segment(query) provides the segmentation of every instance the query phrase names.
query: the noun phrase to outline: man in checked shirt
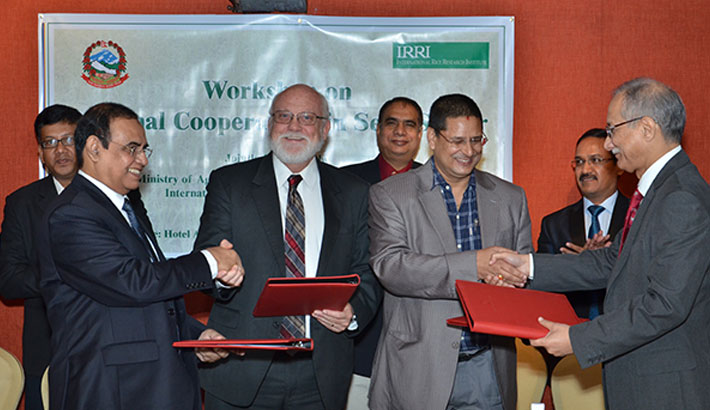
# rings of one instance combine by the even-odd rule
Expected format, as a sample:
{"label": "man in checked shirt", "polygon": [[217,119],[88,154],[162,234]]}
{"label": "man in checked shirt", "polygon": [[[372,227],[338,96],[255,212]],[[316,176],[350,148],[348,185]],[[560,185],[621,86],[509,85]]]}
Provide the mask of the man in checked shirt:
{"label": "man in checked shirt", "polygon": [[500,246],[523,252],[532,252],[530,221],[525,194],[521,188],[488,173],[474,169],[480,160],[487,139],[483,131],[481,111],[473,100],[465,95],[455,94],[439,97],[430,109],[427,139],[433,154],[427,163],[406,173],[393,176],[371,187],[369,213],[371,266],[386,291],[383,304],[384,324],[374,362],[369,403],[371,409],[514,409],[516,405],[516,352],[513,338],[482,335],[447,326],[445,319],[463,314],[455,288],[456,279],[495,281],[489,261],[491,253]]}

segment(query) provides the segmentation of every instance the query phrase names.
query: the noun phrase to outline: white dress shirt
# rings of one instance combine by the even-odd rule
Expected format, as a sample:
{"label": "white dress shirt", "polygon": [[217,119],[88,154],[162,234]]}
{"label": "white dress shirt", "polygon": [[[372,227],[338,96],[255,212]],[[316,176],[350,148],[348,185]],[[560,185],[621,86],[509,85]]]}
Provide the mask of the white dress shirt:
{"label": "white dress shirt", "polygon": [[[315,159],[311,161],[299,174],[304,179],[297,185],[297,191],[303,200],[305,223],[305,277],[316,277],[324,230],[324,212],[319,172]],[[281,219],[282,237],[285,236],[285,221],[289,187],[288,178],[294,174],[289,168],[274,155],[273,164],[279,199]],[[306,337],[310,337],[310,315],[306,315]]]}

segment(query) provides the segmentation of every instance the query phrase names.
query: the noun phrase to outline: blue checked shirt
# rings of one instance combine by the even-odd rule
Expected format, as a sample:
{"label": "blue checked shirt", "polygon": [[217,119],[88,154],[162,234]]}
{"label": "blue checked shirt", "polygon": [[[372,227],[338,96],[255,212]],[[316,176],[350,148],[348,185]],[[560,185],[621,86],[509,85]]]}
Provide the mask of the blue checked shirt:
{"label": "blue checked shirt", "polygon": [[[482,249],[482,243],[477,205],[475,174],[471,174],[467,188],[463,196],[459,209],[457,209],[455,199],[450,186],[436,168],[434,160],[432,156],[433,180],[432,190],[438,187],[445,202],[448,214],[456,241],[458,252]],[[464,328],[461,338],[460,353],[473,353],[489,345],[487,335],[472,333]]]}

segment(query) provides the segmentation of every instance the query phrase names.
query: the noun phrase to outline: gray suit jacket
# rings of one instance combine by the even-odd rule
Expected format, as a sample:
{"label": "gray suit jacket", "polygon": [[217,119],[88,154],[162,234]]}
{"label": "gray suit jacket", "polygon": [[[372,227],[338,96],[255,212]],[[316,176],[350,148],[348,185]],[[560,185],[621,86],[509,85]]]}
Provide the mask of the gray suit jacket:
{"label": "gray suit jacket", "polygon": [[710,338],[708,332],[710,313],[710,251],[710,188],[682,150],[669,161],[655,179],[641,204],[622,250],[619,255],[620,234],[610,248],[569,256],[536,255],[533,286],[540,289],[559,290],[606,287],[607,293],[604,305],[604,314],[589,322],[574,326],[570,330],[570,337],[575,355],[583,368],[602,362],[607,406],[612,409],[707,409],[710,405],[710,391],[706,382],[710,379]]}
{"label": "gray suit jacket", "polygon": [[[458,252],[451,224],[439,189],[432,189],[433,173],[430,160],[420,168],[390,178],[370,188],[370,263],[386,291],[383,305],[384,325],[374,363],[369,403],[372,409],[445,409],[453,386],[458,356],[461,329],[447,326],[445,319],[463,314],[455,288],[455,280],[477,280],[476,251]],[[483,247],[497,245],[529,253],[532,249],[530,222],[525,194],[521,188],[485,172],[475,171]],[[516,359],[514,338],[493,337],[491,341],[499,387],[505,409],[514,409],[516,400]]]}

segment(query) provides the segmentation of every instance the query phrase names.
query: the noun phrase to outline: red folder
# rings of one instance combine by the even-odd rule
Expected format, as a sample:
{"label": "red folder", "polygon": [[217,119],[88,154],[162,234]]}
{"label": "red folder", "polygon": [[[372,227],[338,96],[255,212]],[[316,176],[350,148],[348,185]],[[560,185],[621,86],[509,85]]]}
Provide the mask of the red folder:
{"label": "red folder", "polygon": [[312,339],[264,339],[256,340],[238,339],[216,340],[190,340],[174,342],[172,346],[182,348],[216,348],[246,350],[275,350],[284,351],[288,350],[293,351],[312,351],[314,344]]}
{"label": "red folder", "polygon": [[295,278],[273,277],[268,279],[253,312],[255,317],[294,315],[305,315],[310,314],[315,310],[330,309],[339,311],[343,309],[352,296],[360,282],[360,277],[356,274],[351,275],[315,277],[311,278]]}
{"label": "red folder", "polygon": [[456,287],[465,315],[466,323],[463,322],[464,317],[447,319],[447,323],[456,326],[468,326],[471,331],[482,333],[531,339],[543,338],[549,330],[539,324],[537,319],[541,316],[551,321],[573,325],[587,321],[577,316],[565,295],[561,294],[516,288],[502,287],[476,282],[457,280]]}

